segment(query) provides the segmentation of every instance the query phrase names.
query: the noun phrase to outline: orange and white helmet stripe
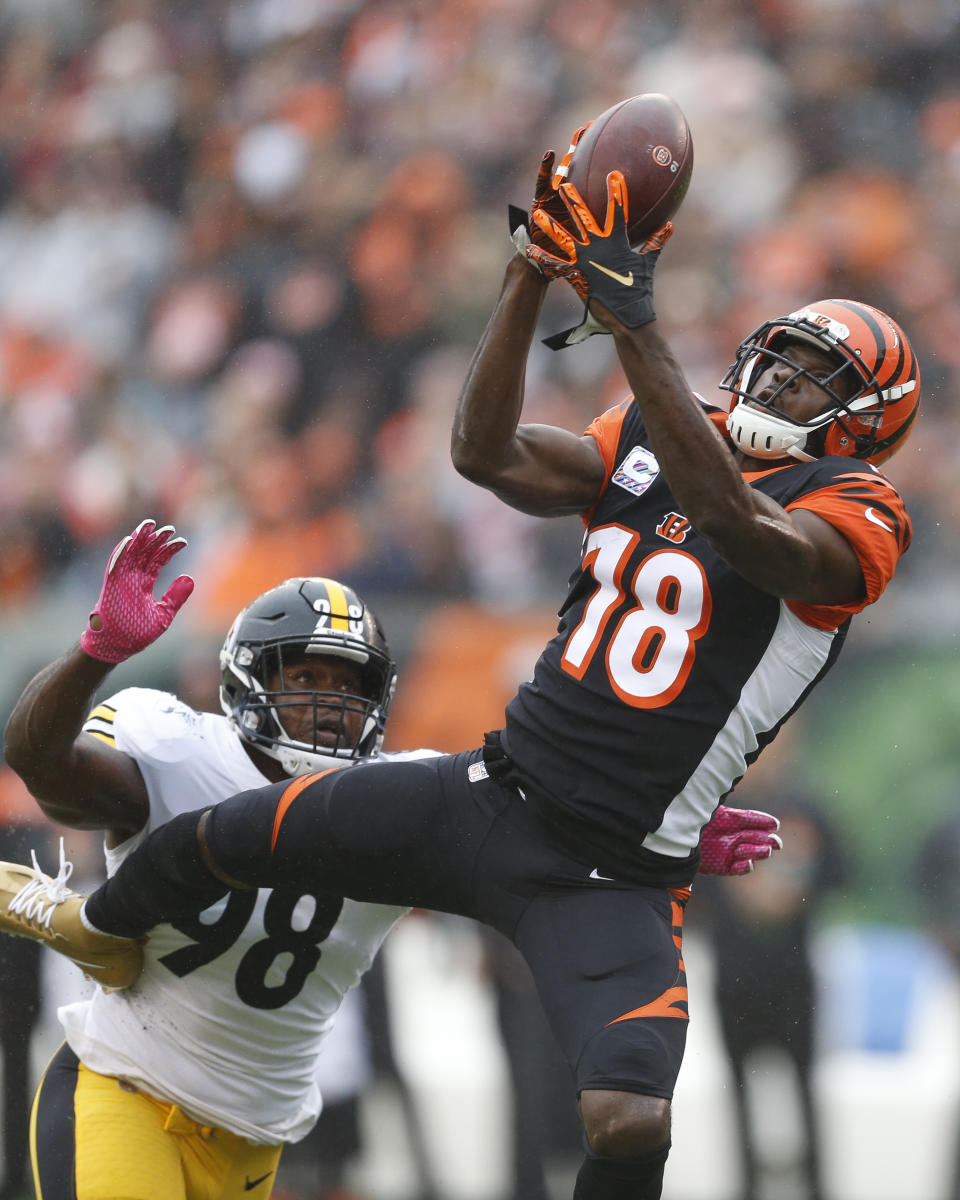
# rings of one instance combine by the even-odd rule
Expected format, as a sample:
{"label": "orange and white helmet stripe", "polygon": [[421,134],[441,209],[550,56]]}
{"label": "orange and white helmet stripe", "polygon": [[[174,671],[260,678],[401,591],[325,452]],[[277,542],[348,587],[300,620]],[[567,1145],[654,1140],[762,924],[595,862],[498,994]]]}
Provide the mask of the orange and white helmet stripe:
{"label": "orange and white helmet stripe", "polygon": [[[737,359],[720,385],[739,397],[737,420],[731,413],[732,424],[754,430],[754,442],[769,421],[772,446],[802,459],[811,456],[803,451],[811,431],[826,428],[822,454],[854,457],[877,465],[887,459],[901,446],[911,430],[919,408],[921,388],[919,365],[912,347],[899,325],[883,311],[863,302],[835,298],[818,301],[759,327],[740,346]],[[835,395],[836,405],[828,405],[814,422],[794,423],[788,415],[763,404],[750,392],[751,380],[763,360],[763,352],[775,353],[777,341],[788,338],[808,342],[830,353],[838,361],[847,361],[862,383],[845,399]]]}

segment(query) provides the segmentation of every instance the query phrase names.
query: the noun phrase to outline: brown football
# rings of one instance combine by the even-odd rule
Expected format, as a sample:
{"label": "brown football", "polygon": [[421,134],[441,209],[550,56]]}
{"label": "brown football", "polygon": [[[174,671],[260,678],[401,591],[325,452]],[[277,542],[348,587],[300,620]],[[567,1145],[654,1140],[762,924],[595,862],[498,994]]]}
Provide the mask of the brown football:
{"label": "brown football", "polygon": [[624,175],[628,198],[627,228],[630,242],[636,248],[676,214],[689,186],[693,165],[693,143],[685,116],[674,100],[661,93],[645,93],[624,100],[604,111],[590,124],[577,146],[568,169],[567,179],[576,186],[591,213],[602,227],[606,213],[608,172],[618,168]]}

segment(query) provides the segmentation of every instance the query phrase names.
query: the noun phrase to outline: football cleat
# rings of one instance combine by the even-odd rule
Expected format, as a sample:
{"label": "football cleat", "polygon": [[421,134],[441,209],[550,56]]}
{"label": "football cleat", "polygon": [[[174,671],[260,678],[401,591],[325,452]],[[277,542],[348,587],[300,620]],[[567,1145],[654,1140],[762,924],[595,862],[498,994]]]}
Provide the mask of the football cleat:
{"label": "football cleat", "polygon": [[60,953],[78,965],[85,974],[106,988],[113,990],[127,988],[136,981],[142,969],[143,951],[140,941],[100,933],[83,921],[82,910],[86,897],[68,889],[67,884],[73,864],[64,860],[62,842],[59,874],[53,879],[41,871],[33,853],[33,867],[0,861],[0,932],[33,939]]}

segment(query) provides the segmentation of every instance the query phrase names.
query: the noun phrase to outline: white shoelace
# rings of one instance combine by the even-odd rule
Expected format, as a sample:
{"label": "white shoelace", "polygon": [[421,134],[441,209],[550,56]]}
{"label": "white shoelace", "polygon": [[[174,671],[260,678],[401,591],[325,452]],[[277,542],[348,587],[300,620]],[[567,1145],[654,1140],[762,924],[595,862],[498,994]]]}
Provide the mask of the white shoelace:
{"label": "white shoelace", "polygon": [[[66,884],[73,872],[73,864],[65,858],[64,842],[62,836],[59,844],[60,862],[57,876],[52,879],[40,878],[31,881],[23,887],[9,903],[8,911],[21,915],[27,920],[39,926],[49,929],[53,914],[59,905],[73,894]],[[32,863],[35,870],[42,876],[35,851],[31,851]]]}

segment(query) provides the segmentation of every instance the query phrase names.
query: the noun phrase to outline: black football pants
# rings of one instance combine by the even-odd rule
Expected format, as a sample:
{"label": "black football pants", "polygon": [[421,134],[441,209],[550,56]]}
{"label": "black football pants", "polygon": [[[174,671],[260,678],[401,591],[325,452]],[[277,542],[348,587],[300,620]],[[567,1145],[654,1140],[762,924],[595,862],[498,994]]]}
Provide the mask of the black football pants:
{"label": "black football pants", "polygon": [[[204,829],[209,855],[222,875],[245,885],[331,891],[357,900],[434,909],[474,918],[501,931],[516,944],[531,968],[544,1009],[580,1089],[605,1089],[671,1097],[682,1058],[687,1024],[687,997],[681,950],[682,914],[688,891],[613,881],[554,845],[519,793],[488,778],[480,749],[465,753],[413,761],[375,762],[280,783],[238,795],[211,809]],[[177,817],[150,836],[88,902],[87,915],[101,929],[131,935],[162,922],[196,914],[225,892],[201,863],[195,846],[199,812]]]}

